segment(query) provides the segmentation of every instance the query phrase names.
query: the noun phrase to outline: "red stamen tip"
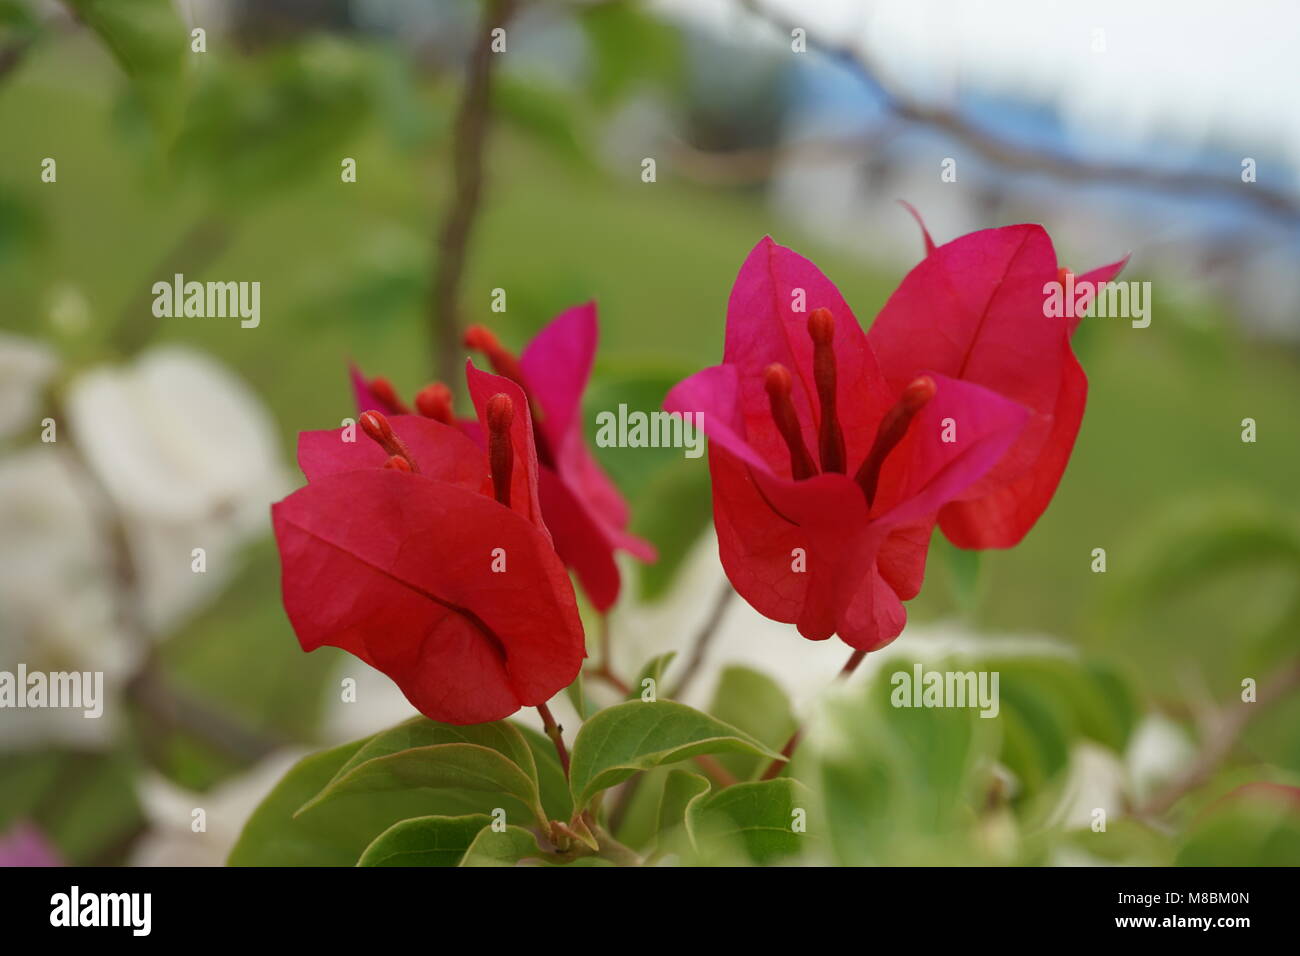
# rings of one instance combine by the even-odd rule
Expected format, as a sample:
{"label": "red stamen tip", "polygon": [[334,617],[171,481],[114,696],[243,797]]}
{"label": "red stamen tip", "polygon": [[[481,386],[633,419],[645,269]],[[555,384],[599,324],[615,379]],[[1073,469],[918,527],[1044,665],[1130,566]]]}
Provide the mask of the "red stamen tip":
{"label": "red stamen tip", "polygon": [[421,415],[441,422],[450,425],[454,424],[454,416],[452,406],[452,396],[449,387],[442,383],[434,383],[427,386],[416,395],[416,407]]}
{"label": "red stamen tip", "polygon": [[412,469],[410,464],[405,458],[395,455],[389,458],[385,463],[383,467],[387,469],[409,473]]}
{"label": "red stamen tip", "polygon": [[881,472],[886,457],[904,437],[913,418],[936,394],[937,386],[932,376],[922,375],[910,382],[904,389],[898,401],[882,418],[873,444],[855,477],[865,494],[869,507],[874,501]]}
{"label": "red stamen tip", "polygon": [[937,385],[932,377],[925,375],[913,380],[904,390],[900,402],[908,412],[913,414],[933,398],[937,391]]}
{"label": "red stamen tip", "polygon": [[488,329],[481,325],[475,325],[467,329],[464,336],[464,343],[466,347],[487,352],[500,348],[500,343],[494,334]]}
{"label": "red stamen tip", "polygon": [[362,413],[359,419],[359,423],[368,437],[382,445],[392,440],[394,435],[391,425],[383,414],[373,410]]}
{"label": "red stamen tip", "polygon": [[1060,267],[1058,270],[1058,275],[1057,282],[1063,287],[1067,284],[1067,280],[1073,277],[1071,270],[1066,267]]}
{"label": "red stamen tip", "polygon": [[808,324],[808,333],[816,345],[828,345],[833,341],[835,326],[834,317],[828,308],[817,308],[809,315]]}
{"label": "red stamen tip", "polygon": [[489,429],[493,432],[501,432],[508,431],[513,421],[514,413],[513,401],[508,394],[498,393],[489,398],[486,407],[486,413]]}
{"label": "red stamen tip", "polygon": [[379,445],[390,457],[383,467],[399,467],[392,464],[392,458],[401,459],[406,467],[402,470],[415,472],[419,470],[407,447],[395,433],[386,417],[381,413],[371,410],[361,414],[358,421],[364,433]]}
{"label": "red stamen tip", "polygon": [[395,411],[404,414],[409,413],[409,407],[405,405],[397,394],[395,389],[389,380],[383,377],[376,377],[369,382],[369,388],[372,394]]}
{"label": "red stamen tip", "polygon": [[764,384],[769,397],[777,398],[783,396],[789,396],[792,390],[792,378],[789,370],[779,363],[773,363],[766,368]]}

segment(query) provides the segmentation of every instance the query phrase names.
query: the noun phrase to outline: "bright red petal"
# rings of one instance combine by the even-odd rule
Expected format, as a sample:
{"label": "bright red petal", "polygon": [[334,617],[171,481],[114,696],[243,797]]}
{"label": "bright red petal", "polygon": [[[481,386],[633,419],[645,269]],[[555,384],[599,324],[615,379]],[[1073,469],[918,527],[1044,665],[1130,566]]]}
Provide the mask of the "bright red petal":
{"label": "bright red petal", "polygon": [[[390,676],[419,711],[434,720],[462,724],[491,721],[545,701],[574,680],[585,655],[583,633],[568,576],[546,537],[523,517],[480,494],[413,474],[377,469],[325,476],[273,506],[272,517],[282,562],[282,591],[286,610],[305,651],[327,644],[346,649]],[[493,561],[504,557],[505,571],[493,571]]]}
{"label": "bright red petal", "polygon": [[1087,397],[1087,377],[1070,350],[1052,418],[1052,431],[1035,466],[1017,478],[976,499],[948,504],[939,513],[940,526],[950,541],[959,547],[979,549],[1011,547],[1019,543],[1051,501],[1070,456],[1081,422]]}

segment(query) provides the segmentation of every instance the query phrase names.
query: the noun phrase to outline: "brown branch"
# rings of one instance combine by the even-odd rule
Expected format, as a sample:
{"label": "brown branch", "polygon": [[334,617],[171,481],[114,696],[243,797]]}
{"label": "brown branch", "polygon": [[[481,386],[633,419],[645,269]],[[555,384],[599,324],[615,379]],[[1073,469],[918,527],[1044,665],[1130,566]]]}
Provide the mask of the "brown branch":
{"label": "brown branch", "polygon": [[543,703],[536,706],[542,720],[545,733],[552,740],[565,776],[569,777],[570,759],[562,735],[562,728],[556,721],[547,704]]}
{"label": "brown branch", "polygon": [[1295,662],[1265,680],[1259,687],[1256,701],[1252,703],[1241,702],[1218,710],[1210,716],[1205,743],[1192,765],[1182,774],[1156,793],[1135,812],[1136,816],[1149,818],[1162,816],[1184,796],[1207,782],[1236,747],[1249,724],[1260,712],[1300,688],[1300,662]]}
{"label": "brown branch", "polygon": [[190,225],[164,252],[154,264],[145,279],[119,312],[113,335],[114,344],[126,355],[134,354],[153,337],[159,325],[159,319],[153,315],[151,289],[155,281],[171,281],[175,274],[202,270],[217,259],[229,246],[232,236],[231,227],[213,217],[206,217]]}
{"label": "brown branch", "polygon": [[491,83],[495,54],[491,51],[492,31],[504,25],[516,10],[516,0],[487,0],[468,62],[462,95],[455,120],[453,135],[453,194],[442,224],[437,248],[429,319],[435,351],[438,377],[455,393],[458,389],[458,360],[462,347],[458,304],[468,247],[479,208],[484,178],[484,156],[491,109]]}
{"label": "brown branch", "polygon": [[667,696],[674,700],[679,700],[698,674],[702,666],[707,650],[720,628],[720,624],[735,592],[729,580],[724,580],[722,588],[717,595],[706,619],[692,641],[691,648],[691,655],[681,676],[674,687]]}
{"label": "brown branch", "polygon": [[[783,748],[780,757],[772,761],[760,779],[769,780],[779,776],[783,769],[787,766],[803,736],[804,728],[801,726],[796,729]],[[837,676],[836,680],[842,680],[851,675],[866,657],[867,651],[855,649]]]}
{"label": "brown branch", "polygon": [[[882,97],[885,109],[901,120],[935,128],[950,135],[985,158],[1005,168],[1040,173],[1075,182],[1120,183],[1178,193],[1217,194],[1243,200],[1289,223],[1300,219],[1300,202],[1295,195],[1278,189],[1198,171],[1168,171],[1135,164],[1089,162],[1056,152],[1008,142],[968,121],[954,110],[922,103],[885,84],[869,55],[860,47],[834,42],[806,31],[807,45],[855,72]],[[753,0],[738,0],[751,13],[787,35],[801,25]]]}

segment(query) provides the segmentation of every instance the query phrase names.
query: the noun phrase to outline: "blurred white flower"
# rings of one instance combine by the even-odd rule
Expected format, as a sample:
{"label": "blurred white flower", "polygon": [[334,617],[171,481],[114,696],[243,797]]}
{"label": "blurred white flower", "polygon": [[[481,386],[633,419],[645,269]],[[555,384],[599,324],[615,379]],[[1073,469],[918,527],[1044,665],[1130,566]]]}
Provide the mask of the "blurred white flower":
{"label": "blurred white flower", "polygon": [[243,773],[227,779],[209,791],[201,793],[186,790],[156,774],[137,780],[137,792],[150,828],[132,848],[131,866],[223,866],[250,815],[303,753],[283,749],[274,753]]}
{"label": "blurred white flower", "polygon": [[1150,714],[1142,720],[1131,737],[1125,755],[1125,760],[1135,801],[1140,804],[1145,802],[1163,785],[1187,769],[1196,758],[1197,750],[1187,733],[1180,725],[1161,714]]}
{"label": "blurred white flower", "polygon": [[35,417],[38,411],[41,391],[59,365],[53,352],[39,342],[0,332],[0,440],[36,422]]}
{"label": "blurred white flower", "polygon": [[[324,741],[342,743],[360,739],[389,728],[418,715],[417,711],[391,679],[353,656],[340,654],[341,660],[332,680],[326,683],[321,732]],[[347,688],[352,698],[345,701],[343,681],[349,679],[356,682]]]}
{"label": "blurred white flower", "polygon": [[1119,756],[1113,751],[1092,742],[1081,742],[1074,746],[1061,799],[1050,818],[1052,824],[1068,829],[1089,829],[1093,824],[1095,811],[1103,810],[1107,821],[1119,818],[1125,812],[1125,800],[1128,784],[1124,766]]}
{"label": "blurred white flower", "polygon": [[[853,651],[840,640],[810,641],[802,637],[794,626],[769,620],[751,608],[738,594],[728,604],[696,678],[684,701],[694,706],[707,706],[723,670],[732,663],[748,666],[772,678],[787,691],[797,714],[803,711],[831,685]],[[611,617],[616,672],[630,681],[649,658],[673,649],[679,653],[668,672],[670,683],[680,675],[699,629],[707,619],[726,577],[717,555],[716,538],[710,528],[683,563],[671,592],[663,600],[645,605],[624,598]],[[1070,656],[1076,652],[1066,643],[1043,635],[988,635],[976,633],[955,621],[909,625],[895,642],[867,656],[854,675],[854,683],[886,666],[893,667],[900,655],[910,662],[938,661],[953,655],[1031,655]]]}
{"label": "blurred white flower", "polygon": [[[144,619],[153,632],[165,631],[215,593],[228,580],[235,551],[251,537],[269,527],[268,505],[289,490],[289,477],[282,463],[273,423],[253,392],[215,360],[189,349],[167,345],[149,351],[129,367],[94,369],[72,382],[66,403],[73,439],[122,516],[136,570]],[[193,550],[204,548],[206,572],[192,571]]]}
{"label": "blurred white flower", "polygon": [[113,701],[138,661],[139,653],[119,627],[112,557],[104,541],[93,489],[70,455],[53,445],[40,445],[0,460],[0,670],[13,672],[20,662],[31,672],[104,672],[104,716],[92,719],[73,709],[14,709],[0,721],[0,750],[57,745],[94,747],[106,745],[117,727],[118,710]]}

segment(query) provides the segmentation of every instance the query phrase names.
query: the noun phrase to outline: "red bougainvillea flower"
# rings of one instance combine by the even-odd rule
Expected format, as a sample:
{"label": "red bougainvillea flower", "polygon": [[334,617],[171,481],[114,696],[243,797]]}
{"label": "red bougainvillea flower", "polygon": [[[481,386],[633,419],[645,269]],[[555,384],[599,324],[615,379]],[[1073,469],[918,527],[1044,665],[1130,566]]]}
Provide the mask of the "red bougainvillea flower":
{"label": "red bougainvillea flower", "polygon": [[[1043,283],[1057,275],[1054,256],[1048,270],[1031,269],[1034,287],[1006,264],[1021,262],[1015,249],[998,259],[1006,229],[966,236],[966,277],[950,276],[965,311],[927,314],[918,322],[916,352],[909,347],[903,306],[922,308],[912,274],[903,284],[913,299],[893,298],[878,352],[835,287],[811,262],[766,238],[755,247],[742,267],[729,299],[723,364],[704,370],[673,387],[664,403],[669,411],[702,412],[709,437],[715,523],[723,566],[736,590],[765,617],[796,624],[805,637],[819,641],[835,634],[857,650],[875,650],[901,633],[906,617],[902,603],[919,593],[933,524],[944,509],[1003,489],[986,478],[1019,482],[1038,461],[1024,452],[1014,466],[1004,464],[1029,428],[1041,429],[1042,396],[1060,393],[1069,333],[1064,320],[1044,317]],[[978,360],[994,341],[1011,348],[1013,359],[986,375]],[[1036,350],[1022,349],[1014,330]],[[994,275],[1001,260],[1003,290]],[[937,349],[946,340],[952,355]]]}
{"label": "red bougainvillea flower", "polygon": [[[567,309],[550,322],[517,357],[507,350],[490,331],[479,325],[467,330],[466,346],[484,353],[496,372],[517,384],[528,398],[539,465],[538,492],[543,514],[561,558],[573,570],[592,604],[603,613],[616,602],[622,581],[613,554],[621,549],[644,561],[655,561],[656,550],[647,542],[626,532],[630,516],[626,502],[596,461],[583,439],[580,402],[591,372],[598,338],[597,316],[594,302]],[[352,379],[359,410],[375,409],[390,415],[409,411],[385,379],[366,380],[354,366]],[[459,426],[480,444],[484,437],[478,421],[457,422],[452,412],[449,391],[437,383],[420,392],[415,402],[418,413]]]}
{"label": "red bougainvillea flower", "polygon": [[[1026,224],[975,232],[937,247],[921,223],[927,255],[904,279],[872,324],[867,339],[891,388],[898,389],[925,369],[991,389],[1029,409],[1031,418],[1013,446],[992,470],[939,512],[939,525],[951,542],[963,548],[1002,548],[1017,545],[1042,513],[1054,494],[1075,443],[1087,396],[1087,379],[1069,343],[1080,317],[1045,317],[1044,304],[1050,283],[1065,281],[1067,270],[1059,266],[1050,238],[1040,226]],[[1075,284],[1110,282],[1127,263],[1127,257],[1076,277]]]}
{"label": "red bougainvillea flower", "polygon": [[512,381],[474,368],[467,363],[467,379],[485,441],[482,448],[456,428],[430,417],[370,410],[362,414],[356,427],[301,433],[297,458],[309,484],[272,507],[272,519],[281,558],[283,604],[305,651],[327,644],[343,648],[391,677],[418,711],[435,720],[463,725],[502,719],[524,706],[541,705],[576,678],[585,654],[584,636],[571,584],[542,517],[538,494],[538,469],[527,397]]}

